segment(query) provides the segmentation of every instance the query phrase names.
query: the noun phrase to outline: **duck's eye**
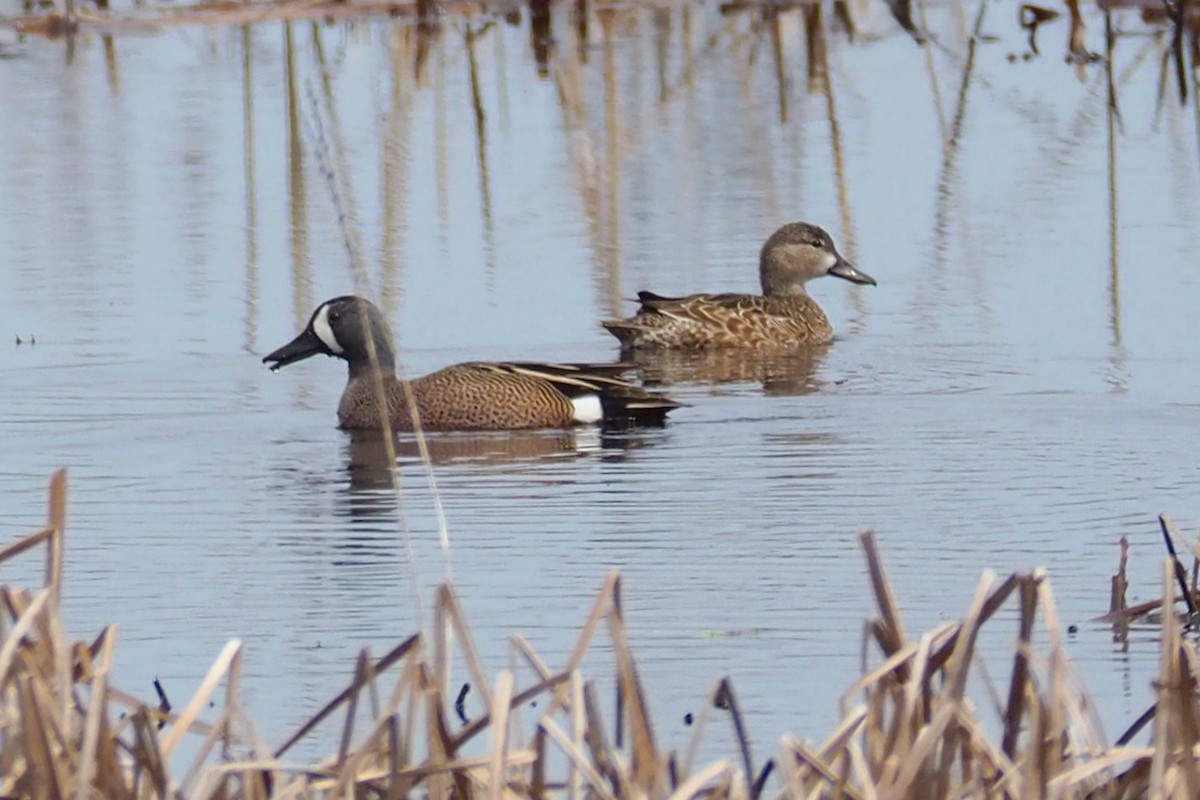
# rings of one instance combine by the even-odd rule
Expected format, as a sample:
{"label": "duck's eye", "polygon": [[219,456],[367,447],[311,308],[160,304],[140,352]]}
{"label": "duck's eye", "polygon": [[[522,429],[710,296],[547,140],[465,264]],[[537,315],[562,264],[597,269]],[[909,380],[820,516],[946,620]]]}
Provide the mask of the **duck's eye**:
{"label": "duck's eye", "polygon": [[824,247],[824,243],[819,239],[812,239],[809,243],[812,247],[820,249]]}
{"label": "duck's eye", "polygon": [[331,321],[335,321],[339,319],[341,315],[339,311],[335,310],[331,310],[328,316]]}

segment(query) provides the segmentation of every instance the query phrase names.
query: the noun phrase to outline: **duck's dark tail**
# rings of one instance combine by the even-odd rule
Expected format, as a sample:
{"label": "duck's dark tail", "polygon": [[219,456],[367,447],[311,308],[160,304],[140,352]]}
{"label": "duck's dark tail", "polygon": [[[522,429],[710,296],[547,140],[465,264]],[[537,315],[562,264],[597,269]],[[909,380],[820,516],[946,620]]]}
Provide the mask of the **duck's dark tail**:
{"label": "duck's dark tail", "polygon": [[599,396],[603,412],[602,426],[607,430],[617,430],[635,427],[662,427],[665,423],[667,414],[682,405],[668,397],[631,386],[627,389],[612,389],[601,392]]}

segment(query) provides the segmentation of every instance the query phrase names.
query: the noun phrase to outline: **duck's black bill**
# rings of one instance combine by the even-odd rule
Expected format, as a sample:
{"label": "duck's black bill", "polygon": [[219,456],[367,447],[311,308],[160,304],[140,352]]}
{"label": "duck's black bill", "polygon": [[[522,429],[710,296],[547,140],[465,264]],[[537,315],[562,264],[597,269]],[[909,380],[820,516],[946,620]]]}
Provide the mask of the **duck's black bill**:
{"label": "duck's black bill", "polygon": [[319,339],[311,329],[307,329],[290,342],[274,351],[263,358],[263,363],[268,364],[272,372],[277,371],[283,367],[327,351]]}
{"label": "duck's black bill", "polygon": [[855,284],[877,285],[875,279],[869,275],[859,270],[847,261],[839,257],[838,262],[829,270],[829,274],[845,279]]}

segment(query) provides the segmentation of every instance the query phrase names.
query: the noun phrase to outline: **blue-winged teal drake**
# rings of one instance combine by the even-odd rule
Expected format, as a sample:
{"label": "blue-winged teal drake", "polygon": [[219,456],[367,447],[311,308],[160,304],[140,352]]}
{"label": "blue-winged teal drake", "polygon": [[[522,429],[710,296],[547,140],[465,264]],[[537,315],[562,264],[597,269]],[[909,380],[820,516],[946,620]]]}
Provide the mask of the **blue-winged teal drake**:
{"label": "blue-winged teal drake", "polygon": [[729,347],[774,348],[824,344],[833,340],[833,330],[823,310],[808,294],[804,285],[813,278],[831,275],[859,284],[876,285],[876,280],[851,265],[838,251],[828,233],[816,225],[801,222],[784,225],[771,235],[761,249],[759,269],[763,295],[731,294],[697,294],[681,297],[667,297],[644,291],[637,293],[641,307],[632,318],[601,322],[621,343],[622,349],[653,348],[703,349]]}
{"label": "blue-winged teal drake", "polygon": [[[680,405],[664,396],[649,392],[617,377],[627,366],[504,362],[468,362],[453,365],[408,382],[424,429],[432,430],[494,430],[567,427],[598,422],[607,426],[662,425],[666,414]],[[339,426],[346,429],[377,428],[380,424],[380,410],[369,357],[367,333],[369,329],[382,375],[390,424],[396,430],[412,430],[413,424],[404,384],[395,374],[395,350],[383,312],[367,299],[345,295],[320,304],[304,329],[294,340],[263,358],[273,371],[320,353],[346,360],[350,375],[338,407]]]}

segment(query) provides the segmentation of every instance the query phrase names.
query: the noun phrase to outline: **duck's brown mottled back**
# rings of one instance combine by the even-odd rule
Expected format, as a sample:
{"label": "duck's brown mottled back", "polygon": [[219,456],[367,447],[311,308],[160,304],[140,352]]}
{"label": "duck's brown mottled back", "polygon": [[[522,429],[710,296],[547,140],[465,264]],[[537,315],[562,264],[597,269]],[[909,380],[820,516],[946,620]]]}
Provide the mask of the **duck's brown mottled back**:
{"label": "duck's brown mottled back", "polygon": [[[454,365],[406,383],[397,378],[390,336],[381,312],[366,299],[348,296],[329,301],[316,308],[306,328],[296,339],[262,359],[276,369],[319,353],[340,357],[349,363],[349,379],[338,408],[339,426],[350,429],[377,428],[381,423],[381,408],[386,407],[390,425],[397,430],[413,430],[414,424],[409,401],[414,402],[422,428],[430,430],[492,430],[569,427],[580,424],[601,423],[607,425],[662,424],[666,414],[680,404],[658,394],[648,392],[617,377],[625,365],[595,365],[510,362],[471,362]],[[381,406],[365,332],[370,331],[383,388],[384,402]]]}
{"label": "duck's brown mottled back", "polygon": [[794,222],[777,230],[764,244],[760,257],[760,279],[763,295],[729,294],[697,294],[680,297],[666,297],[643,291],[638,294],[641,307],[632,318],[601,322],[620,342],[623,349],[654,348],[702,349],[731,347],[772,348],[824,344],[833,339],[833,330],[825,313],[805,290],[806,281],[829,274],[862,284],[875,284],[874,279],[853,267],[840,255],[828,234],[816,225]]}

